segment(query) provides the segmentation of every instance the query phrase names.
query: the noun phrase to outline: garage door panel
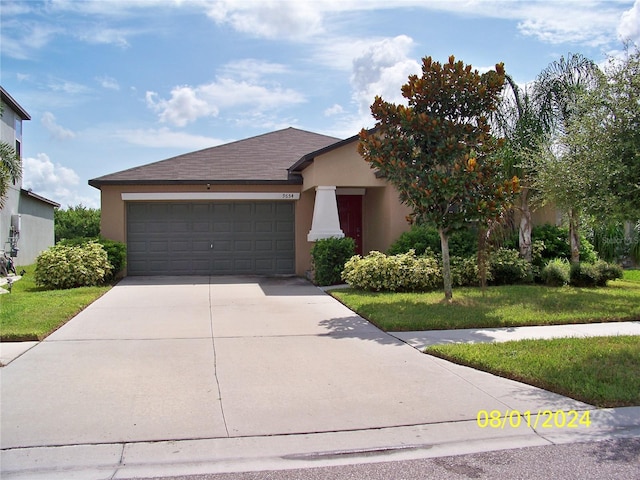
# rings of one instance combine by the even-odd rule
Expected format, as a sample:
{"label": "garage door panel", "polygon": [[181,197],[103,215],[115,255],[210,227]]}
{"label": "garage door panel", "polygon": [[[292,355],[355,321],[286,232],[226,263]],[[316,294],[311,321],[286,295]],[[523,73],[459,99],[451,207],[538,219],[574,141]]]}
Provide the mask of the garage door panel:
{"label": "garage door panel", "polygon": [[212,229],[213,233],[231,233],[233,230],[232,225],[233,225],[231,221],[214,221],[212,225]]}
{"label": "garage door panel", "polygon": [[239,233],[252,233],[253,231],[253,222],[249,221],[240,221],[234,223],[234,229],[233,227],[234,232]]}
{"label": "garage door panel", "polygon": [[158,203],[132,202],[127,205],[128,270],[130,275],[162,275],[291,274],[295,271],[294,234],[294,202],[188,202]]}
{"label": "garage door panel", "polygon": [[268,252],[273,250],[274,242],[271,240],[256,240],[255,243],[255,250],[258,251],[264,251]]}
{"label": "garage door panel", "polygon": [[235,252],[244,253],[253,251],[253,242],[249,240],[245,240],[243,241],[235,241],[234,244],[234,250]]}
{"label": "garage door panel", "polygon": [[285,222],[279,221],[275,223],[276,231],[276,232],[281,233],[292,233],[294,230],[294,226],[292,221]]}
{"label": "garage door panel", "polygon": [[270,233],[274,231],[274,222],[272,221],[259,221],[255,223],[256,234],[257,233]]}

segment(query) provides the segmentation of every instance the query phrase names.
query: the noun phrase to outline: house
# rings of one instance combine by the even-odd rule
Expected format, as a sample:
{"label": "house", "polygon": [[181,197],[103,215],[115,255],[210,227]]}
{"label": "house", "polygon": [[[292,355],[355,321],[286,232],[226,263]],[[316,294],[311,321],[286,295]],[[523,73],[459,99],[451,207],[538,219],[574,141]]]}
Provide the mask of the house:
{"label": "house", "polygon": [[[38,254],[54,244],[54,209],[61,205],[22,187],[22,178],[14,183],[10,183],[4,205],[0,212],[0,250],[9,254],[15,258],[15,263],[19,265],[26,265],[34,263]],[[4,88],[0,86],[0,94],[2,109],[0,128],[0,140],[14,148],[17,154],[21,157],[22,147],[22,122],[31,119],[30,115],[9,94]]]}
{"label": "house", "polygon": [[358,135],[344,140],[293,128],[289,128],[186,154],[92,179],[88,184],[101,190],[101,233],[108,238],[126,243],[128,252],[127,275],[214,275],[237,274],[280,275],[294,274],[304,276],[311,267],[311,247],[317,239],[345,235],[355,239],[358,253],[387,249],[408,226],[405,218],[410,210],[399,202],[396,189],[376,174],[357,152]]}

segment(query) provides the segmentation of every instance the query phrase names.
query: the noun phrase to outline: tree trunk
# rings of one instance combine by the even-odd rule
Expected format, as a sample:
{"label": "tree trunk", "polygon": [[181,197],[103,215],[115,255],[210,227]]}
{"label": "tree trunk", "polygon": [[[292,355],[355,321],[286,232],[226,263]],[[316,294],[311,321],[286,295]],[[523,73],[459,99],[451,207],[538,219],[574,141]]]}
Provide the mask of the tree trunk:
{"label": "tree trunk", "polygon": [[478,273],[481,289],[485,294],[487,283],[487,227],[479,225],[478,228],[478,242],[477,261]]}
{"label": "tree trunk", "polygon": [[441,227],[438,230],[440,236],[441,242],[442,256],[443,276],[445,299],[448,303],[452,303],[452,282],[450,266],[450,261],[448,241],[448,234]]}
{"label": "tree trunk", "polygon": [[532,224],[531,211],[529,207],[529,200],[528,196],[529,192],[529,188],[523,187],[521,193],[521,205],[520,209],[521,213],[519,229],[519,242],[520,254],[527,262],[532,263]]}
{"label": "tree trunk", "polygon": [[579,263],[580,258],[579,249],[580,247],[578,231],[579,227],[579,212],[575,209],[570,209],[569,227],[569,231],[571,255],[571,263]]}

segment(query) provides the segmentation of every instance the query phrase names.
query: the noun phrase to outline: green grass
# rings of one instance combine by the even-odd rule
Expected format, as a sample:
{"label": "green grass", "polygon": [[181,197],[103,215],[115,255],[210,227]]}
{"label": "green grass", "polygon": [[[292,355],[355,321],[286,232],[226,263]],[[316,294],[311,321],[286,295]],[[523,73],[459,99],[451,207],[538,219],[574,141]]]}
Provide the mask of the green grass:
{"label": "green grass", "polygon": [[18,267],[17,271],[23,268],[28,272],[21,279],[13,284],[12,293],[0,295],[0,309],[2,313],[0,321],[0,341],[18,341],[41,340],[65,323],[111,288],[110,286],[92,287],[85,287],[63,290],[46,290],[36,287],[34,280],[34,266]]}
{"label": "green grass", "polygon": [[608,287],[595,288],[549,287],[534,285],[519,285],[490,287],[484,292],[478,288],[454,288],[453,304],[443,303],[443,292],[413,293],[374,293],[349,289],[332,291],[331,294],[353,310],[385,331],[410,331],[473,328],[482,328],[600,322],[607,321],[640,320],[640,271],[625,272],[625,279],[610,282]]}
{"label": "green grass", "polygon": [[626,270],[624,273],[624,280],[627,281],[640,283],[640,270]]}
{"label": "green grass", "polygon": [[504,343],[440,345],[426,348],[427,353],[478,369],[540,387],[600,407],[614,407],[640,405],[640,342],[637,336],[581,338],[573,338],[545,340],[526,340]]}

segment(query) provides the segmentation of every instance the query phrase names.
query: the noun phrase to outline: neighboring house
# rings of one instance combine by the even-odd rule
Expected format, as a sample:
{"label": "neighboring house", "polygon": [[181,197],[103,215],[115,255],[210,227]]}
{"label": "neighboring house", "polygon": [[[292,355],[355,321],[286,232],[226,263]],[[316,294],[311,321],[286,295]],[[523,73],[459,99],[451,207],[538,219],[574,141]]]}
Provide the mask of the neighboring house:
{"label": "neighboring house", "polygon": [[101,190],[101,232],[105,237],[126,243],[128,252],[127,275],[190,275],[252,274],[267,275],[294,274],[303,276],[311,267],[311,247],[317,239],[346,235],[355,239],[358,253],[387,249],[408,226],[406,219],[409,209],[399,202],[397,190],[376,174],[357,152],[358,136],[343,140],[293,128],[289,128],[239,141],[186,154],[93,179],[88,184]]}
{"label": "neighboring house", "polygon": [[[14,257],[16,265],[27,265],[33,263],[40,252],[54,245],[54,210],[59,204],[22,188],[22,178],[15,183],[10,184],[4,206],[0,211],[0,251],[9,253]],[[0,94],[2,105],[2,113],[0,133],[0,140],[15,148],[16,153],[21,156],[22,146],[22,122],[31,118],[27,112],[0,85]]]}

